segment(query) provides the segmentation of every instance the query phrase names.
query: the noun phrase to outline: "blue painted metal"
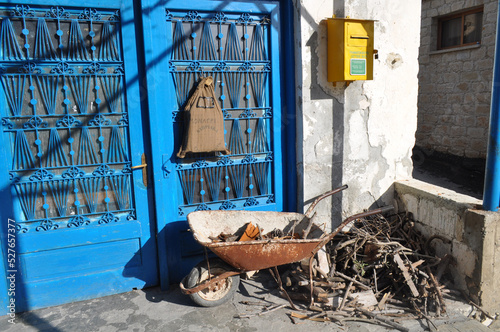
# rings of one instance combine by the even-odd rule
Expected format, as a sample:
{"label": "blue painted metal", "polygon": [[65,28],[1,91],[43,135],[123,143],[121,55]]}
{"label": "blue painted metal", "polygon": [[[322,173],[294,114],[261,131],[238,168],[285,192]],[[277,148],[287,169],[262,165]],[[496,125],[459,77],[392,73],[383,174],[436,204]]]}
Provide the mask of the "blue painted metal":
{"label": "blue painted metal", "polygon": [[[222,209],[284,210],[284,164],[294,161],[284,161],[282,153],[286,148],[283,140],[282,115],[283,106],[281,69],[283,56],[280,52],[280,6],[278,1],[231,2],[223,1],[198,1],[187,3],[181,0],[161,1],[145,0],[142,5],[145,26],[146,64],[148,75],[148,90],[155,184],[156,213],[158,217],[160,268],[162,287],[179,280],[202,253],[200,246],[195,246],[185,221],[186,215],[192,211]],[[199,78],[208,75],[214,76],[216,94],[224,115],[225,136],[226,146],[233,152],[228,156],[210,154],[192,155],[185,159],[177,159],[176,154],[182,141],[183,107]],[[295,141],[286,143],[295,148]],[[293,113],[293,102],[288,110]]]}
{"label": "blue painted metal", "polygon": [[0,34],[1,40],[2,54],[3,60],[20,60],[24,58],[23,53],[20,47],[11,22],[10,18],[6,18],[2,20],[2,24]]}
{"label": "blue painted metal", "polygon": [[[483,209],[491,211],[498,211],[500,204],[500,25],[497,25],[495,56],[493,74],[492,94],[490,116],[489,135],[487,155],[485,178],[483,202]],[[498,17],[500,20],[500,10],[498,13]]]}
{"label": "blue painted metal", "polygon": [[35,36],[35,40],[34,57],[37,58],[42,58],[46,59],[55,60],[57,57],[56,51],[53,45],[52,40],[45,18],[38,18],[37,31]]}
{"label": "blue painted metal", "polygon": [[74,76],[69,76],[67,77],[70,88],[71,86],[71,91],[75,99],[75,103],[78,107],[78,111],[82,114],[88,114],[88,103],[89,93],[88,93],[90,85],[91,77],[87,75],[85,76],[76,75]]}
{"label": "blue painted metal", "polygon": [[[55,114],[58,92],[57,88],[60,78],[58,74],[53,76],[36,76],[35,78],[38,85],[39,91],[47,113],[51,115]],[[42,21],[45,22],[45,20]]]}
{"label": "blue painted metal", "polygon": [[[280,121],[281,116],[279,98],[280,85],[279,70],[278,33],[271,25],[270,14],[279,7],[276,3],[259,2],[259,9],[255,9],[255,4],[241,2],[229,10],[230,14],[214,10],[233,6],[226,3],[214,2],[201,2],[196,11],[183,8],[184,4],[170,1],[166,6],[168,12],[166,41],[170,40],[171,54],[168,68],[172,74],[172,79],[164,80],[168,91],[183,92],[181,102],[177,105],[164,101],[175,113],[167,124],[174,127],[174,132],[181,134],[182,128],[182,119],[177,116],[183,110],[177,106],[184,103],[199,77],[208,73],[219,73],[217,84],[219,88],[218,96],[225,115],[226,139],[227,144],[232,153],[229,157],[204,155],[182,160],[174,158],[172,162],[176,167],[183,190],[177,195],[175,205],[178,219],[191,211],[206,207],[212,209],[229,200],[237,200],[236,207],[244,207],[253,188],[252,172],[248,172],[247,166],[257,162],[280,164],[282,158],[276,163],[272,157],[273,153],[279,156],[282,148],[280,144]],[[223,194],[227,197],[222,201],[211,201],[205,194],[202,172],[197,173],[195,169],[206,169],[224,165],[224,179]],[[199,45],[203,45],[210,34],[202,32],[207,30],[207,22],[211,25],[218,44],[216,56],[220,61],[213,61],[209,51],[206,59],[201,59],[196,53]],[[270,74],[274,67],[274,85],[263,79],[253,85],[259,89],[252,89],[252,75],[256,70],[260,73]],[[264,40],[261,27],[265,27],[268,43],[267,48],[256,40]],[[254,61],[250,61],[250,54],[256,54],[264,51],[269,53]],[[258,150],[273,144],[280,148],[262,153]],[[264,133],[265,122],[279,125]],[[192,176],[187,184],[185,175],[187,169],[191,169]],[[275,184],[282,180],[274,179],[268,184]],[[261,197],[263,206],[269,197]],[[260,106],[254,99],[261,99]],[[270,59],[274,56],[274,61],[261,59]],[[257,46],[258,50],[250,49]],[[179,187],[178,183],[171,184]],[[204,204],[201,208],[198,204]]]}
{"label": "blue painted metal", "polygon": [[297,159],[296,152],[296,145],[291,143],[296,143],[296,122],[297,114],[295,110],[296,98],[296,84],[295,75],[296,65],[302,65],[295,63],[295,54],[294,23],[294,8],[291,0],[281,1],[281,12],[283,18],[280,23],[281,31],[281,46],[283,58],[282,64],[283,82],[282,88],[283,112],[286,116],[282,121],[284,129],[282,132],[282,137],[285,147],[283,151],[283,158],[288,166],[283,171],[287,180],[284,183],[284,211],[297,211],[297,170],[296,163]]}
{"label": "blue painted metal", "polygon": [[229,148],[232,154],[245,154],[246,152],[246,148],[244,143],[243,142],[243,135],[240,124],[239,119],[233,119],[232,124],[229,142]]}
{"label": "blue painted metal", "polygon": [[[121,292],[158,283],[154,224],[150,223],[148,197],[141,173],[132,171],[132,165],[140,163],[144,148],[138,79],[133,0],[89,0],[84,3],[88,8],[75,7],[71,1],[59,1],[57,6],[43,6],[37,1],[21,1],[0,7],[0,79],[2,83],[0,97],[1,132],[0,137],[0,155],[6,162],[0,164],[0,223],[1,227],[0,314],[4,314],[10,300],[5,272],[16,274],[16,310],[20,311]],[[7,266],[7,236],[9,232],[8,217],[15,220],[16,234],[16,265]]]}

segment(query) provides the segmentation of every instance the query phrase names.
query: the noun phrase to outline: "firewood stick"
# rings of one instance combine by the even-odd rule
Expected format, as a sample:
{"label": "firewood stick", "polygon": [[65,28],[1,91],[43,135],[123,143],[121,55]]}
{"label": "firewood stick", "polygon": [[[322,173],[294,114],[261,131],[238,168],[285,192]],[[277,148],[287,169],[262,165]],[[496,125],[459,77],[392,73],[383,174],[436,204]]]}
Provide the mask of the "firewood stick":
{"label": "firewood stick", "polygon": [[381,317],[366,310],[361,308],[359,308],[355,309],[366,315],[389,325],[395,328],[400,331],[407,332],[411,331],[407,328],[391,320]]}
{"label": "firewood stick", "polygon": [[[319,282],[317,282],[313,280],[312,286],[311,287],[310,280],[305,280],[305,278],[301,276],[296,274],[292,274],[291,276],[296,280],[298,285],[301,286],[305,287],[310,291],[312,290],[314,297],[315,295],[318,299],[325,298],[326,298],[328,294],[324,289],[314,286]],[[326,285],[326,287],[330,287],[330,285]]]}
{"label": "firewood stick", "polygon": [[345,304],[347,298],[350,292],[350,290],[353,284],[352,280],[347,287],[347,288],[341,303],[337,310],[338,311],[342,310]]}
{"label": "firewood stick", "polygon": [[[265,303],[267,302],[248,301],[240,301],[239,303],[247,305],[265,306],[269,306],[270,303],[269,302]],[[273,304],[272,302],[271,304]]]}
{"label": "firewood stick", "polygon": [[307,228],[303,231],[302,237],[303,239],[307,239],[307,235],[308,236],[313,224],[313,220],[316,214],[316,212],[314,212],[314,213],[309,219]]}
{"label": "firewood stick", "polygon": [[480,311],[487,317],[493,320],[496,320],[496,318],[492,316],[478,305],[470,299],[468,295],[463,291],[461,291],[462,294],[468,302],[470,304],[474,307]]}
{"label": "firewood stick", "polygon": [[296,226],[299,222],[298,218],[297,220],[294,220],[294,222],[289,233],[289,234],[292,238],[293,239],[295,231],[295,228]]}
{"label": "firewood stick", "polygon": [[439,314],[444,313],[446,313],[446,305],[443,298],[440,288],[437,281],[436,280],[429,267],[427,267],[427,272],[430,278],[431,282],[434,287],[436,291],[437,296],[439,303],[438,312]]}
{"label": "firewood stick", "polygon": [[397,264],[399,268],[402,272],[407,284],[411,291],[413,296],[415,297],[419,297],[419,293],[413,281],[412,280],[407,268],[406,267],[401,257],[397,252],[393,257],[394,262]]}
{"label": "firewood stick", "polygon": [[411,299],[410,302],[413,307],[415,312],[422,317],[424,317],[426,320],[430,331],[431,330],[437,330],[437,327],[430,318],[430,317],[423,313],[422,312],[418,307],[414,300]]}
{"label": "firewood stick", "polygon": [[451,261],[452,260],[452,256],[448,254],[446,254],[443,258],[439,264],[435,277],[437,282],[439,282],[439,281],[447,267]]}
{"label": "firewood stick", "polygon": [[335,273],[336,275],[341,277],[347,280],[352,282],[356,285],[365,290],[370,290],[371,288],[360,282],[340,272],[336,271]]}
{"label": "firewood stick", "polygon": [[[288,301],[289,301],[290,305],[293,310],[297,310],[293,302],[286,291],[283,287],[281,279],[277,266],[273,266],[275,267],[269,269],[269,270],[271,273],[271,274],[275,279],[278,284],[279,289],[280,289],[285,296]],[[274,272],[273,274],[273,270],[274,268]]]}
{"label": "firewood stick", "polygon": [[295,312],[291,312],[290,315],[290,317],[306,320],[307,319],[308,320],[322,322],[326,322],[330,321],[330,318],[326,317],[325,318],[321,318],[321,316],[325,316],[327,314],[325,313],[315,314],[310,316],[303,314]]}
{"label": "firewood stick", "polygon": [[313,269],[323,276],[326,279],[328,279],[328,275],[322,270],[318,267],[317,266],[313,266]]}
{"label": "firewood stick", "polygon": [[253,314],[242,315],[238,315],[238,318],[248,318],[256,316],[260,316],[273,312],[282,308],[286,307],[287,304],[281,304],[283,305],[278,305],[273,307],[269,309],[266,309],[261,312]]}

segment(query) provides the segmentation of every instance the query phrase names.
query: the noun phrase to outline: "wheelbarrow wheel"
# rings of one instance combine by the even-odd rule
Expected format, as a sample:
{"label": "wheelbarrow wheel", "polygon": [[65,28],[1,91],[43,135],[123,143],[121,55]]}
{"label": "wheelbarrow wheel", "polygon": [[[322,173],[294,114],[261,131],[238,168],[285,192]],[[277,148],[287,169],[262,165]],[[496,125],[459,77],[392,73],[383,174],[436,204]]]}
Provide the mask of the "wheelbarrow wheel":
{"label": "wheelbarrow wheel", "polygon": [[[239,275],[233,275],[215,284],[196,293],[189,294],[190,298],[197,304],[204,307],[214,307],[222,304],[231,299],[238,288],[240,280]],[[218,258],[209,259],[210,275],[206,259],[194,267],[186,278],[185,285],[188,288],[192,288],[204,282],[225,272],[235,270]]]}

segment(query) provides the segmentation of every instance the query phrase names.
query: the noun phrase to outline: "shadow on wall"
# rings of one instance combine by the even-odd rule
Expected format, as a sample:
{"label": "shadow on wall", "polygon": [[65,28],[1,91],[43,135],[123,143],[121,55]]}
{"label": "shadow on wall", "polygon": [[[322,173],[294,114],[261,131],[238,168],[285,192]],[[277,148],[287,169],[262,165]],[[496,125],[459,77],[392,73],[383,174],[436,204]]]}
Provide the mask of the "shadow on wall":
{"label": "shadow on wall", "polygon": [[[299,130],[297,137],[298,161],[303,163],[304,173],[308,171],[305,165],[322,167],[326,164],[331,164],[331,189],[337,188],[343,185],[344,121],[344,113],[343,96],[345,89],[345,83],[339,83],[335,88],[332,83],[326,81],[327,65],[326,43],[327,35],[326,25],[321,21],[319,25],[311,14],[305,8],[301,6],[300,15],[314,31],[306,43],[311,59],[309,63],[304,65],[303,71],[310,72],[310,102],[331,100],[331,110],[326,110],[325,114],[321,114],[325,109],[311,113],[320,122],[322,117],[327,121],[331,121],[331,126],[328,131],[317,133],[315,149],[314,153],[310,151],[304,151],[310,147],[305,147],[305,140],[310,138],[304,137],[304,133]],[[342,222],[342,194],[332,196],[331,211],[333,228]],[[332,11],[339,17],[344,17],[344,1],[334,0]],[[303,98],[299,94],[298,108],[303,111],[299,119],[305,122]],[[306,205],[312,203],[316,196],[298,203]],[[330,145],[322,155],[321,149],[316,150],[316,146]],[[301,24],[297,24],[296,35],[301,35]],[[303,77],[297,77],[297,82],[304,82]],[[304,184],[307,180],[306,174],[302,174]],[[304,195],[304,188],[299,188],[298,192]],[[304,128],[305,124],[298,122],[299,128]],[[313,179],[319,183],[322,179]],[[295,56],[300,57],[300,53]],[[319,172],[316,176],[320,176]]]}

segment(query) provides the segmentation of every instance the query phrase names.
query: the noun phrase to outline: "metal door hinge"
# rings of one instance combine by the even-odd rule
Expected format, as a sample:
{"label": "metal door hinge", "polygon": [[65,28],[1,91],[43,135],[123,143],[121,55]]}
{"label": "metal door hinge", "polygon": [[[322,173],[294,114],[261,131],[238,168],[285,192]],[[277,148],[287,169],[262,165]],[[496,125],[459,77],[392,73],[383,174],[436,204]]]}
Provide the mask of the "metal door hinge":
{"label": "metal door hinge", "polygon": [[133,166],[130,168],[133,170],[142,168],[143,182],[143,183],[146,188],[148,183],[147,174],[147,168],[146,157],[145,153],[143,153],[141,159],[141,165]]}

